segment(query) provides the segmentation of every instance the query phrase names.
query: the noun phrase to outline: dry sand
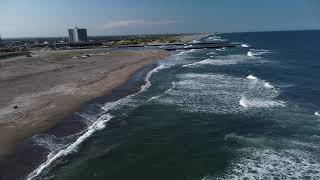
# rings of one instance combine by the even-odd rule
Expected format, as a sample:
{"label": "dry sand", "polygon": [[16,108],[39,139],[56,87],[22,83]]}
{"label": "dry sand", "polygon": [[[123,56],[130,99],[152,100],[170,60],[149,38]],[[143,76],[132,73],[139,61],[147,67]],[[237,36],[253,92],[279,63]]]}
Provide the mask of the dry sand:
{"label": "dry sand", "polygon": [[[138,51],[128,50],[115,51],[110,54],[104,54],[96,55],[83,59],[72,59],[72,56],[87,53],[91,53],[95,50],[83,51],[71,51],[48,52],[37,57],[28,58],[24,57],[14,58],[0,61],[0,157],[9,154],[18,142],[47,130],[65,117],[76,111],[80,108],[80,104],[96,97],[106,94],[115,88],[126,82],[133,73],[144,66],[156,60],[166,56],[168,52],[157,50],[142,50]],[[15,110],[14,106],[19,106]]]}

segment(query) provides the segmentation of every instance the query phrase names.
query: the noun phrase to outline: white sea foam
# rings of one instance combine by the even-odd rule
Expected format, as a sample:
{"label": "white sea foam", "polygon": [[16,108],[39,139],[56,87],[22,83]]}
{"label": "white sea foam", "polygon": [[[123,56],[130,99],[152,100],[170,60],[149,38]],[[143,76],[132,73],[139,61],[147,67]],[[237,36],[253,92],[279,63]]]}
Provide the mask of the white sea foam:
{"label": "white sea foam", "polygon": [[101,108],[106,112],[108,112],[111,110],[119,109],[120,108],[124,105],[129,106],[133,106],[133,107],[137,106],[133,97],[145,91],[151,87],[151,85],[152,85],[150,80],[153,74],[169,67],[164,65],[165,64],[161,64],[149,72],[148,73],[145,79],[145,84],[141,86],[141,90],[131,95],[127,96],[126,97],[113,102],[108,102],[104,104]]}
{"label": "white sea foam", "polygon": [[279,151],[268,149],[245,148],[240,151],[242,154],[242,158],[234,162],[224,175],[214,178],[217,180],[230,180],[247,179],[251,180],[260,179],[308,179],[313,180],[320,179],[320,164],[317,158],[308,153],[296,149],[292,149]]}
{"label": "white sea foam", "polygon": [[265,61],[261,61],[254,57],[250,59],[254,59],[253,58],[257,59],[257,61],[249,61],[249,59],[248,57],[244,55],[229,55],[227,56],[220,56],[212,57],[208,59],[204,59],[204,60],[188,64],[183,65],[183,67],[194,68],[192,67],[197,67],[205,65],[230,65],[242,63],[261,63]]}
{"label": "white sea foam", "polygon": [[199,49],[192,49],[188,52],[199,52],[201,50]]}
{"label": "white sea foam", "polygon": [[183,67],[195,67],[203,65],[226,65],[237,64],[237,62],[232,60],[228,60],[216,59],[209,59],[211,58],[207,59],[197,62],[189,64],[183,65]]}
{"label": "white sea foam", "polygon": [[148,99],[147,101],[151,101],[156,99],[160,97],[162,95],[157,95],[159,96],[154,96]]}
{"label": "white sea foam", "polygon": [[80,144],[92,135],[93,133],[102,129],[105,127],[105,123],[109,121],[112,117],[110,114],[104,114],[83,133],[76,141],[69,145],[65,148],[58,150],[58,152],[53,152],[49,154],[47,160],[43,163],[36,169],[28,175],[26,179],[29,180],[36,178],[38,176],[56,160],[73,152],[77,151],[78,148]]}
{"label": "white sea foam", "polygon": [[[166,94],[173,90],[175,88],[175,84],[176,83],[172,82],[172,86],[162,94]],[[148,99],[148,101],[156,100],[157,99],[161,97],[161,95],[156,95],[158,96],[154,96]]]}
{"label": "white sea foam", "polygon": [[[264,87],[270,89],[274,88],[275,87],[268,82],[264,82]],[[255,80],[260,80],[258,78],[252,75],[250,75],[246,77],[248,79],[253,80],[257,81]]]}
{"label": "white sea foam", "polygon": [[275,87],[268,82],[267,82],[263,85],[267,88],[273,88]]}
{"label": "white sea foam", "polygon": [[242,97],[239,102],[240,105],[245,108],[262,108],[279,107],[283,107],[285,106],[285,102],[272,100],[260,99],[247,99],[246,97]]}
{"label": "white sea foam", "polygon": [[250,47],[246,44],[242,44],[241,47],[249,48],[247,47]]}
{"label": "white sea foam", "polygon": [[148,89],[151,85],[150,79],[153,74],[157,72],[166,68],[168,68],[163,64],[161,64],[155,68],[148,73],[145,79],[146,84],[141,86],[141,91],[144,91]]}
{"label": "white sea foam", "polygon": [[253,80],[257,80],[257,77],[253,76],[254,75],[251,75],[247,76],[247,79]]}
{"label": "white sea foam", "polygon": [[44,134],[40,134],[32,137],[32,141],[37,145],[42,147],[45,148],[51,152],[55,151],[61,148],[63,145],[57,137],[53,135]]}
{"label": "white sea foam", "polygon": [[190,53],[196,52],[200,50],[195,49],[191,49],[189,50],[181,50],[177,51],[180,52],[175,55],[171,56],[171,58],[180,57],[185,57],[183,58],[189,57]]}
{"label": "white sea foam", "polygon": [[175,56],[183,55],[189,52],[187,51],[183,50],[185,51],[181,51]]}
{"label": "white sea foam", "polygon": [[90,114],[77,112],[75,114],[79,116],[80,118],[81,116],[81,121],[85,123],[87,126],[88,127],[96,121],[97,117]]}
{"label": "white sea foam", "polygon": [[222,48],[218,48],[218,49],[215,50],[217,51],[224,51],[226,50]]}
{"label": "white sea foam", "polygon": [[217,53],[215,52],[211,52],[207,53],[207,55],[215,55]]}
{"label": "white sea foam", "polygon": [[271,52],[269,50],[261,49],[251,49],[247,52],[247,56],[252,57],[258,56],[269,53]]}
{"label": "white sea foam", "polygon": [[193,44],[200,43],[200,41],[198,40],[193,40],[192,42]]}
{"label": "white sea foam", "polygon": [[314,115],[316,116],[320,116],[320,113],[319,112],[315,112]]}
{"label": "white sea foam", "polygon": [[218,42],[228,41],[225,39],[223,39],[219,36],[215,36],[217,35],[209,37],[208,36],[207,41],[220,41]]}
{"label": "white sea foam", "polygon": [[248,51],[247,54],[247,56],[252,57],[254,56],[252,52],[250,51]]}
{"label": "white sea foam", "polygon": [[[101,130],[105,128],[105,123],[112,119],[112,115],[108,113],[102,115],[95,121],[84,131],[83,131],[81,136],[77,138],[78,139],[74,142],[66,145],[61,144],[58,146],[56,151],[52,151],[48,156],[46,161],[43,163],[36,169],[27,176],[27,180],[30,180],[35,178],[38,176],[55,161],[60,158],[76,151],[81,143],[91,136],[95,131]],[[105,112],[108,112],[113,109],[121,105],[128,104],[129,101],[132,100],[132,97],[139,93],[146,91],[151,85],[150,79],[153,73],[154,73],[166,68],[167,67],[163,65],[165,64],[161,64],[155,68],[148,73],[145,79],[146,84],[141,86],[141,90],[137,93],[133,94],[114,102],[109,102],[105,104],[102,108]],[[41,139],[37,141],[38,145],[49,148],[50,144],[52,145],[51,140],[41,141]]]}
{"label": "white sea foam", "polygon": [[[252,80],[244,78],[239,78],[231,76],[218,74],[203,74],[190,73],[178,75],[178,81],[175,81],[175,87],[168,92],[164,94],[159,98],[156,99],[159,103],[177,105],[181,110],[195,112],[217,113],[221,114],[230,113],[237,113],[249,110],[249,109],[268,108],[278,106],[283,107],[285,103],[273,99],[278,97],[279,93],[276,88],[269,89],[264,87],[265,81],[259,79],[253,83]],[[242,100],[242,104],[239,103],[242,96],[247,98]],[[247,108],[242,107],[247,105]]]}

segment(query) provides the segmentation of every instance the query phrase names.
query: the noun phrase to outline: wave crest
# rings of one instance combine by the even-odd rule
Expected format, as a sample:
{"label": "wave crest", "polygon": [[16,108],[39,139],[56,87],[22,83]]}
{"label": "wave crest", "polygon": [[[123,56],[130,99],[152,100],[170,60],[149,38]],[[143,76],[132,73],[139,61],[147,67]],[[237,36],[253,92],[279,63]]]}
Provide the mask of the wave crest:
{"label": "wave crest", "polygon": [[242,44],[241,47],[249,48],[247,47],[250,47],[246,44]]}

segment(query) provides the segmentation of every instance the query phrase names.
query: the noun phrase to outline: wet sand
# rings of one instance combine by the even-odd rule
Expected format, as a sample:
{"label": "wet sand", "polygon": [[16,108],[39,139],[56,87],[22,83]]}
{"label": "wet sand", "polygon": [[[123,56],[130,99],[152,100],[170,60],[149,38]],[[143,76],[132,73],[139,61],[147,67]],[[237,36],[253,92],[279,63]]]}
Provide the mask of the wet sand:
{"label": "wet sand", "polygon": [[[95,98],[112,92],[113,90],[126,82],[132,74],[146,65],[156,60],[167,56],[167,52],[158,50],[129,50],[113,51],[109,54],[105,53],[101,50],[82,50],[53,52],[38,54],[34,57],[30,58],[22,57],[9,59],[0,61],[0,153],[0,157],[10,154],[18,143],[36,134],[44,132],[53,127],[66,117],[79,110],[81,104]],[[87,54],[89,53],[96,54],[91,57],[80,59],[72,59],[72,56]]]}
{"label": "wet sand", "polygon": [[[0,159],[0,179],[20,180],[24,179],[42,163],[46,161],[49,155],[55,147],[50,146],[50,142],[50,138],[66,138],[75,137],[70,141],[73,142],[78,138],[77,134],[85,131],[88,127],[87,121],[86,117],[80,116],[78,114],[96,114],[98,118],[103,110],[100,108],[107,102],[113,102],[132,94],[138,92],[145,83],[145,78],[150,71],[156,67],[156,63],[151,63],[144,66],[140,69],[134,72],[125,83],[113,89],[111,92],[80,104],[80,109],[61,120],[57,124],[50,128],[42,134],[38,134],[18,143],[15,149],[11,154]],[[108,123],[108,128],[111,129],[120,127],[119,121],[111,119]],[[49,144],[45,143],[43,144],[38,140],[43,138],[48,140]]]}

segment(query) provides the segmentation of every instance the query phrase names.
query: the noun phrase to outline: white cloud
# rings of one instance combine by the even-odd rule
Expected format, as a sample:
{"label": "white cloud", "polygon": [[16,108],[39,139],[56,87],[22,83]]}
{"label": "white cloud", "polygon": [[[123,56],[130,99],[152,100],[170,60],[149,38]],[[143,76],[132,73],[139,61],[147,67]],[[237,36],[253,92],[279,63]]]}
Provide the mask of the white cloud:
{"label": "white cloud", "polygon": [[149,21],[141,19],[136,19],[132,20],[122,20],[109,22],[103,25],[104,29],[115,29],[127,27],[143,26],[160,25],[165,25],[181,23],[183,21],[177,20],[171,20],[153,21]]}

